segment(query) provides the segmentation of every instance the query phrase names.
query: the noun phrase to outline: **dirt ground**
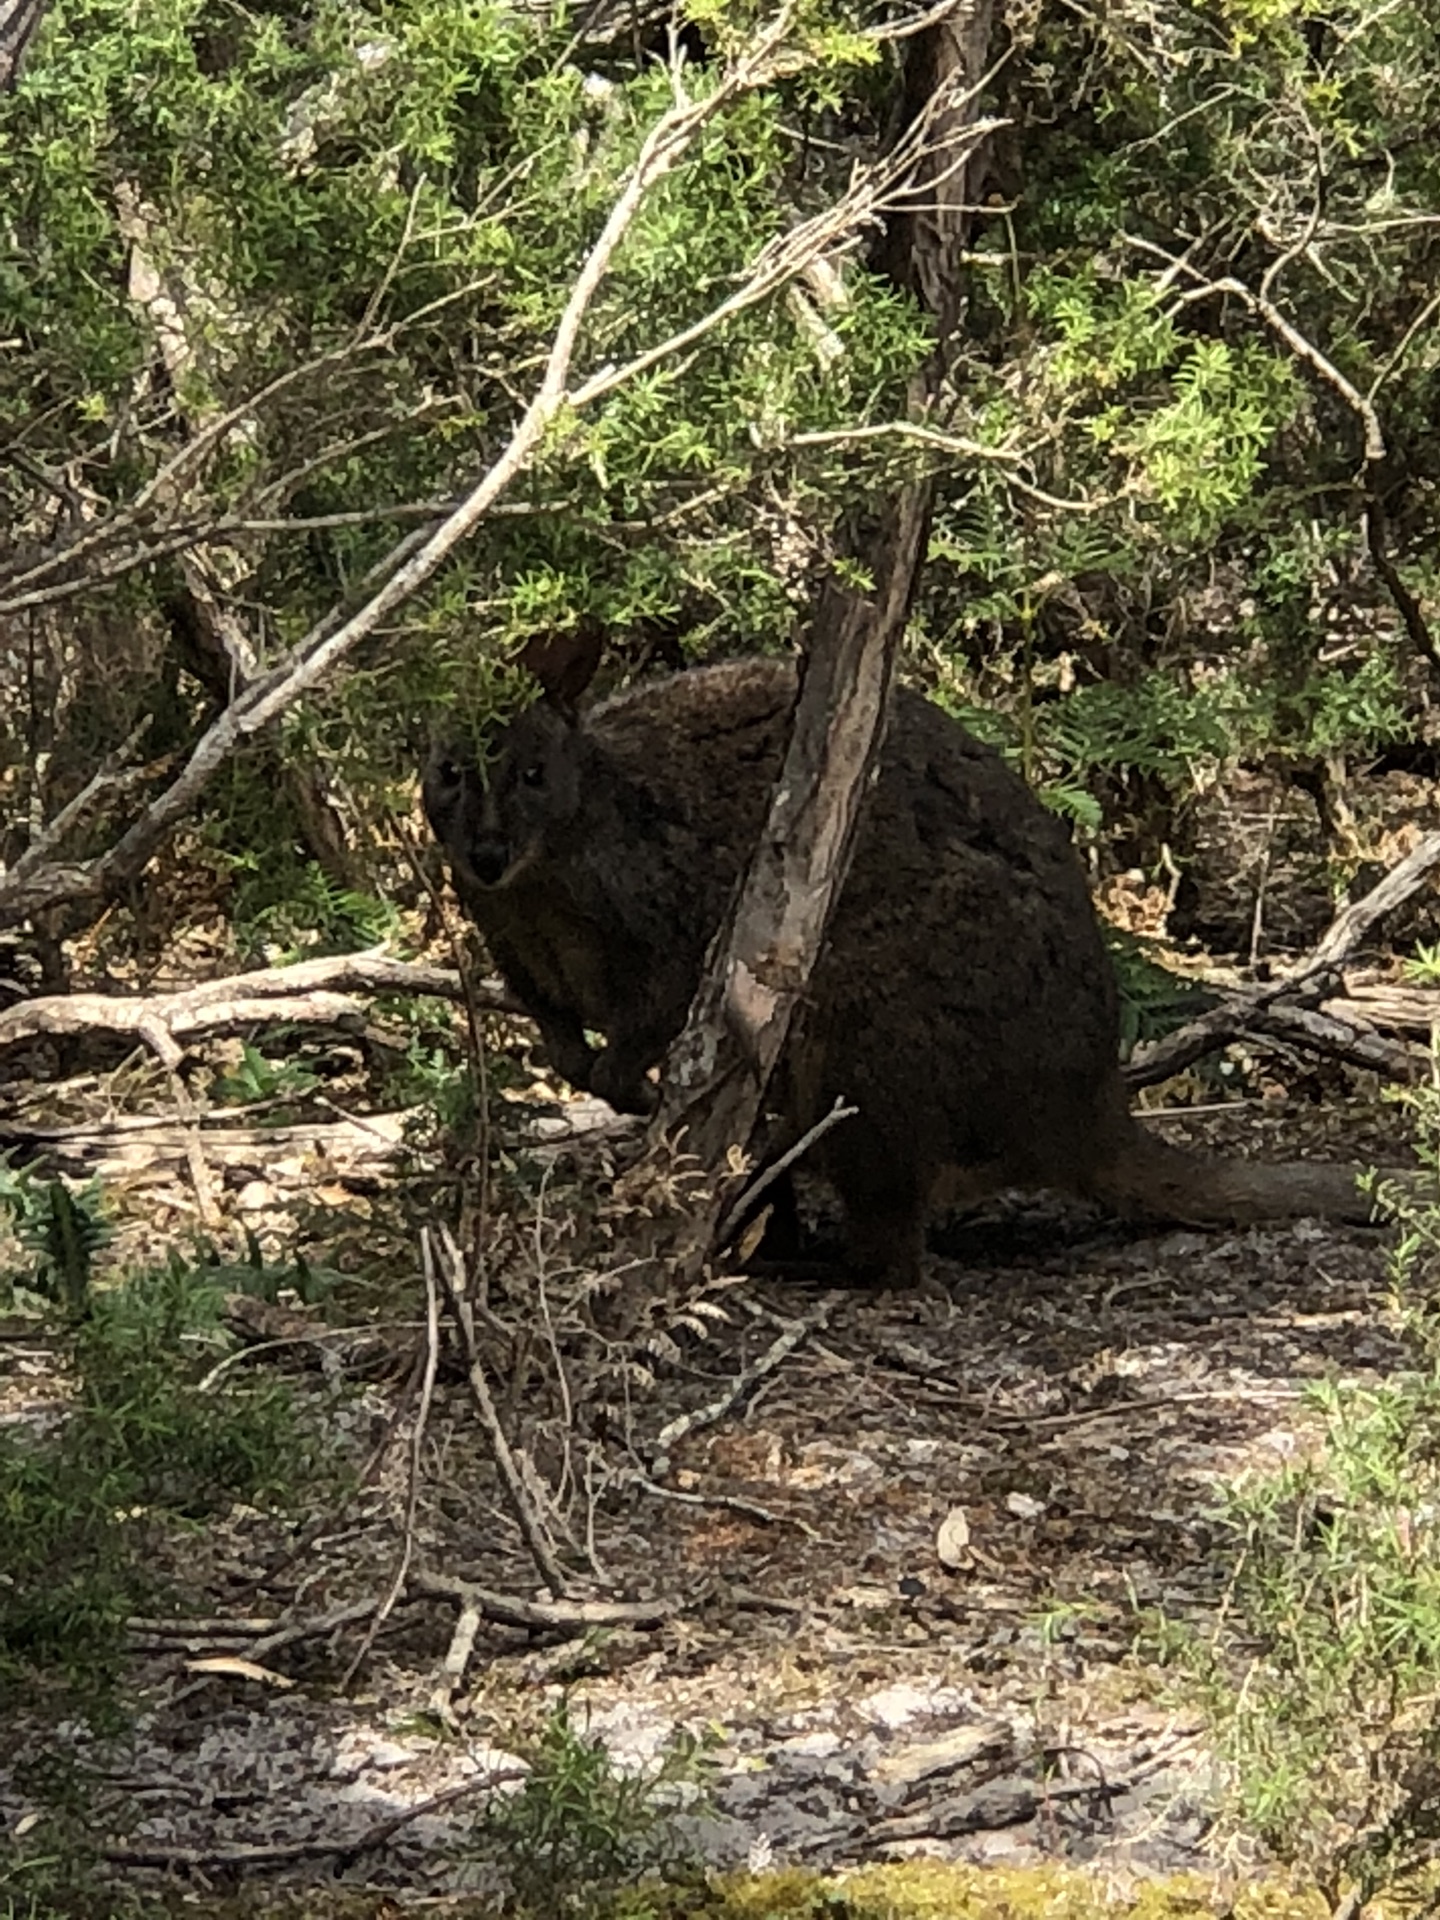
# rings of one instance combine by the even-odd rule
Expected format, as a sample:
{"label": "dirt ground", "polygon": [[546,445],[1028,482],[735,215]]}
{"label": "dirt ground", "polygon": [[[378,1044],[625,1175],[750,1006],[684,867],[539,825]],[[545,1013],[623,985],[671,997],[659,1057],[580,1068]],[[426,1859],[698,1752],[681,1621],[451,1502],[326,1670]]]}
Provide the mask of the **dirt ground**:
{"label": "dirt ground", "polygon": [[[723,1277],[688,1296],[625,1269],[613,1223],[570,1219],[606,1151],[603,1134],[574,1153],[511,1142],[512,1183],[532,1191],[494,1216],[480,1349],[524,1479],[582,1603],[653,1603],[649,1622],[554,1630],[463,1603],[476,1587],[517,1614],[547,1595],[498,1476],[463,1364],[443,1342],[429,1396],[418,1231],[451,1211],[425,1155],[380,1164],[361,1115],[352,1163],[341,1139],[255,1152],[215,1174],[225,1241],[247,1225],[277,1252],[303,1249],[351,1276],[327,1310],[249,1324],[245,1337],[276,1340],[244,1365],[285,1367],[359,1480],[336,1510],[293,1523],[244,1509],[170,1544],[177,1617],[133,1623],[130,1680],[141,1711],[121,1741],[104,1742],[79,1723],[44,1730],[98,1771],[88,1828],[126,1871],[221,1888],[255,1880],[444,1892],[486,1883],[487,1866],[456,1855],[491,1778],[514,1781],[515,1752],[559,1699],[627,1765],[649,1765],[681,1731],[702,1742],[706,1793],[680,1814],[689,1842],[719,1865],[841,1864],[926,1853],[987,1863],[1058,1859],[1138,1875],[1249,1859],[1242,1838],[1215,1827],[1221,1780],[1201,1719],[1158,1656],[1157,1616],[1206,1630],[1233,1567],[1234,1541],[1217,1516],[1223,1488],[1309,1443],[1308,1385],[1384,1372],[1399,1356],[1387,1322],[1384,1235],[1305,1222],[1247,1233],[1141,1232],[1042,1200],[1013,1200],[946,1227],[921,1294],[875,1295],[774,1278]],[[1253,1098],[1155,1118],[1167,1136],[1256,1155],[1395,1160],[1403,1151],[1395,1109],[1327,1086],[1325,1100]],[[136,1163],[119,1185],[132,1257],[182,1240],[197,1206],[179,1162]],[[43,1419],[57,1400],[45,1347],[13,1330],[0,1345],[0,1420]],[[9,1765],[0,1768],[0,1816],[9,1828],[39,1810]],[[38,1723],[10,1719],[10,1760],[40,1737]]]}

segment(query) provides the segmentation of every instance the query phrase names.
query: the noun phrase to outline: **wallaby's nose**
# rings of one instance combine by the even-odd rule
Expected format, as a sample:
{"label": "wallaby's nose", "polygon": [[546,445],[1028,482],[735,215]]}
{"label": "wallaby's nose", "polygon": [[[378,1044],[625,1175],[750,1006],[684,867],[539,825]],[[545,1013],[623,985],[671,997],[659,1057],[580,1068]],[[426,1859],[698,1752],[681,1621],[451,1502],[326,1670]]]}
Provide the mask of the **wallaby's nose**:
{"label": "wallaby's nose", "polygon": [[469,863],[480,883],[485,886],[492,887],[500,883],[510,864],[510,853],[508,845],[503,838],[487,837],[478,840],[471,846]]}

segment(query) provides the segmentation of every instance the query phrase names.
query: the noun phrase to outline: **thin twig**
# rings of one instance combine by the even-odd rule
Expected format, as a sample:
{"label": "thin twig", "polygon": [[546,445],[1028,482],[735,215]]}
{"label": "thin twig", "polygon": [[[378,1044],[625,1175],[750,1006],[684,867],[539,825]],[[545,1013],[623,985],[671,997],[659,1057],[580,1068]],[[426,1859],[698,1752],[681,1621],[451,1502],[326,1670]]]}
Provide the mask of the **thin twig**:
{"label": "thin twig", "polygon": [[[563,1599],[571,1591],[572,1579],[559,1562],[541,1520],[532,1503],[495,1406],[479,1350],[471,1304],[466,1295],[465,1260],[443,1223],[434,1232],[441,1256],[434,1264],[454,1321],[466,1366],[467,1382],[491,1448],[509,1504],[543,1579],[556,1596]],[[428,1261],[431,1229],[422,1229],[422,1244]]]}
{"label": "thin twig", "polygon": [[677,1615],[688,1603],[673,1595],[646,1601],[558,1600],[523,1600],[484,1589],[459,1578],[421,1572],[411,1575],[406,1598],[438,1598],[475,1606],[484,1616],[498,1624],[544,1631],[581,1632],[604,1626],[657,1627]]}
{"label": "thin twig", "polygon": [[715,1234],[713,1245],[716,1251],[722,1251],[732,1237],[741,1218],[752,1211],[764,1193],[822,1137],[842,1121],[857,1114],[859,1109],[838,1098],[832,1109],[790,1148],[762,1171],[729,1208]]}
{"label": "thin twig", "polygon": [[685,1506],[717,1509],[731,1512],[765,1526],[791,1525],[813,1540],[823,1537],[807,1522],[795,1515],[775,1512],[757,1503],[723,1493],[684,1491],[662,1485],[639,1472],[630,1477],[630,1482],[649,1494]]}
{"label": "thin twig", "polygon": [[650,1469],[653,1479],[662,1480],[670,1469],[670,1454],[680,1441],[701,1428],[717,1423],[762,1380],[775,1371],[803,1341],[825,1326],[840,1297],[833,1293],[825,1296],[810,1314],[788,1326],[759,1359],[732,1379],[717,1399],[666,1424],[656,1437]]}
{"label": "thin twig", "polygon": [[359,1645],[341,1677],[340,1693],[347,1693],[356,1673],[369,1654],[379,1630],[403,1594],[414,1555],[416,1523],[422,1477],[423,1450],[438,1366],[439,1346],[439,1296],[429,1242],[422,1237],[422,1264],[426,1296],[425,1353],[419,1400],[414,1419],[409,1450],[406,1502],[401,1552],[391,1585],[374,1614]]}

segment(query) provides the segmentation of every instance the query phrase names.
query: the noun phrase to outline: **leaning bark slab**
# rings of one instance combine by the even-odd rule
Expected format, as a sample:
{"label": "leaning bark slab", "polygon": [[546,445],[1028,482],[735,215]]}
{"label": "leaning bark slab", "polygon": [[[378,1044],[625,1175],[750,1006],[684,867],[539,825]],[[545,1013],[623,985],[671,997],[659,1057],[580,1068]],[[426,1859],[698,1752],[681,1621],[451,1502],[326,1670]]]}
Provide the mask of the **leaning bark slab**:
{"label": "leaning bark slab", "polygon": [[651,1138],[657,1144],[684,1134],[686,1148],[708,1167],[724,1167],[747,1146],[794,1010],[809,981],[831,909],[844,883],[858,817],[881,742],[892,674],[923,552],[929,513],[929,488],[908,488],[882,526],[875,594],[869,598],[835,584],[822,591],[814,623],[815,647],[806,664],[788,750],[764,832],[728,925],[721,931],[685,1030],[672,1050]]}

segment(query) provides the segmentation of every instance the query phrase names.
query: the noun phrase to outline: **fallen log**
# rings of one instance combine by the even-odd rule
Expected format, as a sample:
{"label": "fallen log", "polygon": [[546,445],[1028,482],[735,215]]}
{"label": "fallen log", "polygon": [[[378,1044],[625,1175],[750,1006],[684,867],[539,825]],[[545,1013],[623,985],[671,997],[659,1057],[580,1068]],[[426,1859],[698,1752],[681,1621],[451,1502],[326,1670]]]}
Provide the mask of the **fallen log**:
{"label": "fallen log", "polygon": [[1324,1001],[1319,1010],[1323,1013],[1344,1019],[1360,1015],[1374,1027],[1425,1034],[1440,1025],[1440,989],[1394,983],[1348,984],[1345,999]]}

